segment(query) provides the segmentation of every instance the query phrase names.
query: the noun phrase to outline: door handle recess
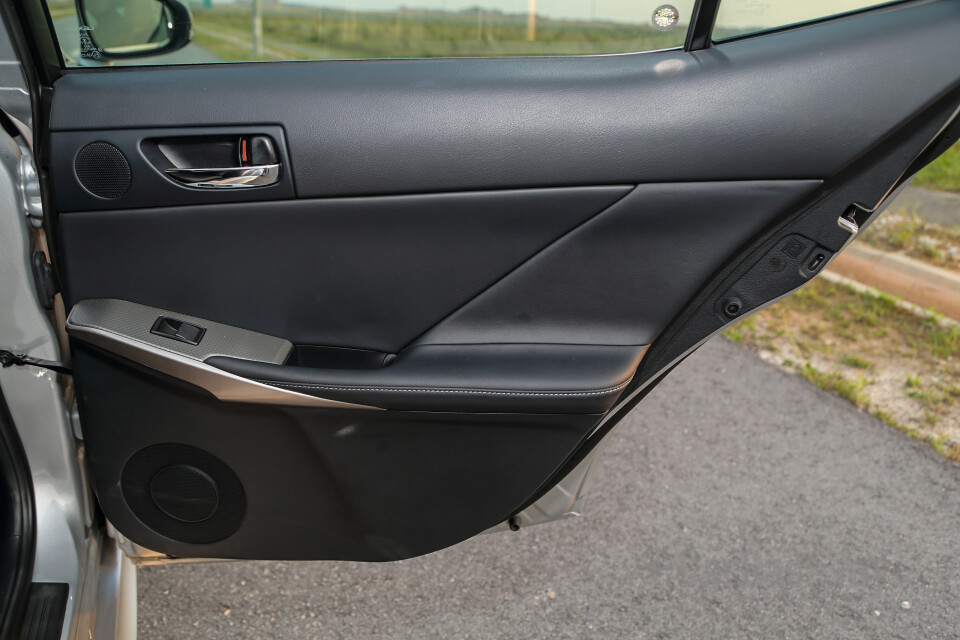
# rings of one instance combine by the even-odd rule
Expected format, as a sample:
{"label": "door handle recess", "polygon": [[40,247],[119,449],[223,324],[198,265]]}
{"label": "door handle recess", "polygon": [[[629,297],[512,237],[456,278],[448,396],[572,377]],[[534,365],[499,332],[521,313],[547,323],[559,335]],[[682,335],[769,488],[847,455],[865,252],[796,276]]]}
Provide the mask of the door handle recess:
{"label": "door handle recess", "polygon": [[227,188],[244,188],[268,186],[277,183],[280,177],[280,164],[267,164],[226,168],[171,168],[165,170],[166,175],[173,180],[193,187],[222,189]]}

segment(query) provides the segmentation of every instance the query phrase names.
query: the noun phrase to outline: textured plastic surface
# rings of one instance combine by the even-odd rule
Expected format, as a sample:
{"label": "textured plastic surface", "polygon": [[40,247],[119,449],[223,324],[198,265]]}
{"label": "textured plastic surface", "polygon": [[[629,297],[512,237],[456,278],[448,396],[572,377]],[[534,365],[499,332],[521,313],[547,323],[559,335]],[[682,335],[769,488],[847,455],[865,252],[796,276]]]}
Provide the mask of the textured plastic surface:
{"label": "textured plastic surface", "polygon": [[31,588],[30,594],[19,635],[19,640],[58,640],[65,621],[64,617],[69,594],[69,585],[61,583],[34,583]]}
{"label": "textured plastic surface", "polygon": [[[215,356],[227,356],[278,364],[284,362],[292,349],[292,344],[287,340],[230,326],[167,310],[159,309],[121,300],[109,299],[93,299],[83,301],[73,307],[67,321],[68,325],[96,328],[140,342],[145,343],[199,361]],[[160,316],[182,320],[202,327],[206,330],[200,342],[196,345],[152,333],[151,329]]]}

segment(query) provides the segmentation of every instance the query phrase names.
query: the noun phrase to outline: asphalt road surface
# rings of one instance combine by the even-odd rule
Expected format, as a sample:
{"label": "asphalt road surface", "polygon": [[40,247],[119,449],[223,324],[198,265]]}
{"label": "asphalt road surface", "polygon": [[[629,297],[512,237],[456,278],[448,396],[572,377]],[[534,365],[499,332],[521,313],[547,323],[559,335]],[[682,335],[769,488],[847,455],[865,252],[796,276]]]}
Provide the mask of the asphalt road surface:
{"label": "asphalt road surface", "polygon": [[296,638],[958,638],[960,629],[960,466],[826,393],[763,362],[742,348],[716,338],[676,370],[618,429],[595,478],[585,517],[507,533],[487,535],[426,557],[391,564],[240,562],[143,569],[139,576],[139,627],[141,639]]}

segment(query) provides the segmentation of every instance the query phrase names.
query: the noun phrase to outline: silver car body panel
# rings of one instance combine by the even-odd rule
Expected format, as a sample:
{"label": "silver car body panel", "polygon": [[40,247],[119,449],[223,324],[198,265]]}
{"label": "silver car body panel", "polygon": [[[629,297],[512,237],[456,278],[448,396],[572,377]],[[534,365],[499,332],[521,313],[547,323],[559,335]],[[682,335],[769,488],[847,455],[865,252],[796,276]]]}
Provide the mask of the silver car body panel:
{"label": "silver car body panel", "polygon": [[[93,498],[84,474],[82,442],[75,437],[65,390],[57,373],[31,367],[0,368],[0,384],[24,448],[32,475],[36,514],[36,543],[33,582],[67,583],[69,590],[62,640],[100,640],[135,637],[136,579],[132,563],[120,553],[116,543],[93,523]],[[37,218],[39,193],[32,191],[37,179],[31,156],[31,105],[26,81],[4,25],[0,30],[0,107],[24,134],[22,145],[0,130],[0,309],[0,345],[9,350],[47,360],[61,359],[59,343],[49,317],[38,301],[31,269],[32,246],[40,249],[42,239],[31,218]]]}

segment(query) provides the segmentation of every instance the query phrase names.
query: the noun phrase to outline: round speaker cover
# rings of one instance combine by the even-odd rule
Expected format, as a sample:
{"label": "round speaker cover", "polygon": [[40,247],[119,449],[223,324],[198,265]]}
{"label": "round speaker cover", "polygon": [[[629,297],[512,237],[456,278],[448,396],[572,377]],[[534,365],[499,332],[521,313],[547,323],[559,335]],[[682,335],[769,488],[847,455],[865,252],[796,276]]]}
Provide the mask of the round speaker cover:
{"label": "round speaker cover", "polygon": [[125,194],[131,185],[131,171],[126,158],[118,148],[106,142],[95,142],[87,145],[80,150],[75,161],[75,171],[82,186],[89,192],[99,197],[111,199],[119,197]]}
{"label": "round speaker cover", "polygon": [[150,484],[150,494],[158,508],[170,517],[185,522],[201,522],[211,517],[217,509],[219,498],[217,486],[210,476],[195,467],[181,464],[175,464],[160,469],[152,478]]}
{"label": "round speaker cover", "polygon": [[177,541],[199,544],[215,542],[230,536],[241,526],[246,510],[246,496],[240,480],[227,464],[212,454],[200,448],[174,443],[163,443],[142,449],[129,458],[121,472],[121,490],[126,503],[139,520],[159,534]]}

